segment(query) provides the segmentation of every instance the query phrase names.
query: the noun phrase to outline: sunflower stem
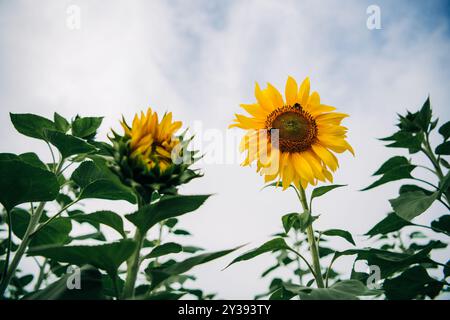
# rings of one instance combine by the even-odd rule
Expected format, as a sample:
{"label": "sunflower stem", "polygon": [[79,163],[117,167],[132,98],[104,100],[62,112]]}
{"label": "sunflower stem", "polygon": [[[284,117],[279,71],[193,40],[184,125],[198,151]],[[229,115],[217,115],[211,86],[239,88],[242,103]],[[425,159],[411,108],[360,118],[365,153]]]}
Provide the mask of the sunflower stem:
{"label": "sunflower stem", "polygon": [[[8,268],[6,274],[3,278],[0,287],[0,297],[3,297],[5,291],[14,275],[19,264],[28,246],[31,239],[30,236],[35,230],[38,224],[43,212],[46,203],[42,201],[34,212],[32,208],[32,214],[28,225],[24,235],[20,244],[9,266],[5,265]],[[11,229],[11,224],[9,226]]]}
{"label": "sunflower stem", "polygon": [[[315,273],[315,277],[317,285],[320,289],[325,287],[321,270],[319,255],[318,248],[315,237],[313,228],[312,223],[307,227],[307,234],[308,242],[311,254],[313,266]],[[303,208],[305,212],[309,212],[309,209],[306,197],[305,190],[300,185],[299,192],[299,198]]]}
{"label": "sunflower stem", "polygon": [[135,291],[135,286],[139,269],[140,263],[140,253],[143,243],[145,236],[136,228],[134,239],[136,243],[136,249],[128,260],[127,263],[127,272],[126,279],[123,291],[123,295],[122,295],[124,299],[129,299],[134,297]]}
{"label": "sunflower stem", "polygon": [[[140,259],[140,254],[146,234],[141,233],[138,228],[136,228],[134,238],[136,245],[135,251],[133,253],[127,261],[127,271],[126,278],[122,294],[122,299],[127,299],[134,298],[135,290],[135,286],[140,265],[141,260]],[[137,191],[136,194],[138,201],[138,211],[142,208],[143,204],[143,200]]]}

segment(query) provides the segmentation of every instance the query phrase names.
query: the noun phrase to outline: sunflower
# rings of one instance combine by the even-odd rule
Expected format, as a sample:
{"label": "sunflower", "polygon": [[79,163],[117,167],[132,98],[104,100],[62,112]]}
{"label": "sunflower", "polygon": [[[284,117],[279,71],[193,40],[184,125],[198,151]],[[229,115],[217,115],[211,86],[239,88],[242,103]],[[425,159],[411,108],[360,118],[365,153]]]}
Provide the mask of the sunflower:
{"label": "sunflower", "polygon": [[112,130],[113,136],[109,138],[113,143],[111,150],[113,158],[111,168],[126,184],[134,188],[143,195],[145,199],[149,199],[153,191],[157,191],[162,194],[176,194],[178,186],[200,176],[196,171],[188,168],[197,160],[194,156],[196,152],[186,150],[191,139],[184,139],[184,133],[176,136],[177,131],[183,126],[181,121],[173,121],[171,112],[165,113],[159,122],[157,113],[148,108],[146,113],[142,112],[135,115],[130,127],[122,117],[121,125],[124,131],[123,136]]}
{"label": "sunflower", "polygon": [[155,166],[159,166],[160,171],[163,172],[169,167],[172,162],[172,151],[181,141],[173,135],[181,128],[183,122],[177,121],[173,122],[171,112],[165,114],[160,122],[158,122],[158,114],[148,107],[147,113],[141,112],[140,117],[136,114],[133,120],[131,128],[127,123],[123,117],[121,125],[124,130],[124,134],[130,138],[130,158],[139,159],[149,170],[154,168]]}
{"label": "sunflower", "polygon": [[341,125],[342,120],[348,116],[347,114],[335,112],[336,108],[321,103],[319,94],[315,91],[310,94],[310,81],[307,77],[299,87],[293,77],[288,77],[285,89],[285,101],[277,89],[269,83],[263,91],[256,82],[255,89],[255,95],[257,102],[253,104],[241,104],[241,106],[250,116],[237,114],[231,127],[237,127],[247,131],[240,144],[240,151],[247,154],[242,165],[247,166],[256,161],[257,165],[257,172],[264,176],[266,183],[278,179],[284,190],[293,183],[296,187],[305,189],[309,184],[316,185],[318,181],[333,181],[332,172],[335,172],[339,165],[335,153],[342,153],[348,150],[354,155],[353,149],[346,140],[347,128]]}

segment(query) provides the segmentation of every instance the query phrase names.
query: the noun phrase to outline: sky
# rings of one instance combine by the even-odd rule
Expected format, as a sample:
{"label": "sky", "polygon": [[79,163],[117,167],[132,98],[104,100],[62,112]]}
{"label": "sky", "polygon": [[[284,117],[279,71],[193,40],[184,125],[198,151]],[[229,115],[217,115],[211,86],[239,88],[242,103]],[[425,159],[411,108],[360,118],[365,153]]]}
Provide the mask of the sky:
{"label": "sky", "polygon": [[[180,219],[180,225],[195,234],[184,241],[213,251],[248,243],[247,249],[270,239],[270,235],[281,230],[281,215],[300,210],[294,193],[261,189],[263,181],[253,168],[241,167],[236,159],[238,132],[227,129],[241,103],[252,103],[255,80],[264,86],[268,81],[282,90],[289,75],[300,81],[309,75],[312,88],[320,93],[322,101],[351,116],[344,123],[349,129],[349,140],[356,152],[356,157],[346,154],[339,156],[341,166],[335,176],[335,183],[349,185],[322,198],[314,205],[321,218],[315,223],[317,230],[336,228],[345,229],[355,233],[358,247],[370,246],[371,242],[362,236],[391,209],[387,200],[396,197],[399,185],[395,183],[365,192],[358,191],[375,180],[370,176],[390,155],[403,154],[401,150],[387,149],[376,139],[393,133],[397,113],[418,109],[430,94],[434,114],[444,121],[449,119],[450,81],[449,3],[445,1],[286,1],[253,0],[228,1],[186,0],[154,1],[90,1],[72,0],[0,1],[0,152],[20,153],[32,150],[49,162],[50,154],[42,142],[19,135],[10,124],[8,112],[34,113],[49,117],[56,111],[69,118],[76,115],[105,117],[99,136],[103,140],[111,128],[119,128],[118,121],[122,115],[129,119],[133,114],[150,106],[159,112],[172,111],[175,119],[182,120],[185,127],[197,128],[199,146],[216,160],[199,163],[205,176],[181,188],[183,194],[214,193],[199,210]],[[270,254],[221,270],[236,254],[196,268],[193,272],[198,278],[195,285],[224,298],[250,298],[267,289],[268,280],[259,278],[260,273],[274,262]],[[134,207],[124,202],[90,201],[87,205],[97,209],[112,209],[122,214],[132,211]],[[381,29],[367,29],[367,9],[371,4],[380,7]],[[443,213],[444,208],[436,205],[416,220],[420,223],[428,223]],[[74,8],[80,12],[79,29],[70,24]],[[336,264],[338,270],[347,271],[351,260],[344,259]],[[344,241],[333,239],[332,246],[338,249],[349,248]],[[33,261],[23,264],[23,270],[33,270]],[[446,249],[437,258],[444,259],[450,253]]]}

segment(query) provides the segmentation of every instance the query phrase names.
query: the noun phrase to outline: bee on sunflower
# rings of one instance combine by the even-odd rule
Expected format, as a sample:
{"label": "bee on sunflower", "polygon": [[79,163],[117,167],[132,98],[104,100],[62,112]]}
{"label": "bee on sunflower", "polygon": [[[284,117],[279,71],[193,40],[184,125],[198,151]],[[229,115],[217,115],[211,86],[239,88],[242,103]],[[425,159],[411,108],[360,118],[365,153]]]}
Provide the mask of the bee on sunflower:
{"label": "bee on sunflower", "polygon": [[266,89],[262,90],[256,82],[255,89],[256,103],[240,105],[249,115],[236,114],[234,121],[230,128],[236,127],[246,130],[240,145],[240,151],[247,153],[242,166],[248,166],[256,162],[258,172],[263,176],[266,183],[271,182],[271,186],[281,185],[284,191],[289,187],[294,188],[301,203],[304,212],[300,214],[293,214],[282,221],[287,233],[291,227],[306,232],[312,257],[312,263],[311,272],[314,276],[318,287],[324,287],[319,258],[317,240],[312,225],[313,221],[317,218],[312,216],[310,206],[312,199],[341,185],[323,186],[307,200],[305,190],[309,185],[315,186],[319,182],[333,182],[333,174],[339,166],[335,153],[342,153],[348,151],[354,155],[354,150],[347,141],[347,128],[340,123],[349,115],[343,113],[335,112],[336,108],[322,103],[319,95],[316,91],[310,92],[310,81],[307,77],[299,86],[294,78],[288,77],[285,89],[285,99],[273,85],[268,84]]}
{"label": "bee on sunflower", "polygon": [[[335,112],[336,108],[321,103],[319,94],[315,91],[310,94],[310,83],[309,78],[304,79],[299,89],[296,81],[290,76],[286,82],[285,95],[285,101],[277,89],[269,83],[265,90],[261,90],[259,84],[255,85],[255,95],[257,102],[253,104],[241,104],[241,107],[251,115],[250,117],[238,114],[230,127],[237,127],[247,131],[241,142],[241,152],[247,151],[247,156],[243,164],[247,166],[256,160],[258,172],[265,177],[265,183],[276,179],[281,180],[283,189],[287,188],[293,183],[298,187],[306,188],[308,184],[316,185],[318,181],[333,181],[332,173],[340,166],[334,153],[342,153],[348,150],[354,155],[353,149],[346,140],[347,128],[341,125],[342,120],[348,116],[347,114]],[[271,142],[275,132],[278,136],[277,147]],[[273,170],[274,160],[277,170]],[[267,162],[262,158],[267,155]]]}
{"label": "bee on sunflower", "polygon": [[160,121],[156,112],[149,108],[146,113],[135,114],[131,127],[123,117],[121,124],[124,131],[123,136],[112,130],[113,137],[109,137],[113,144],[113,162],[111,167],[124,183],[132,187],[148,202],[153,192],[156,191],[161,194],[177,194],[177,187],[201,176],[198,171],[190,168],[193,163],[199,159],[195,157],[196,152],[188,150],[188,146],[192,139],[185,139],[185,132],[177,136],[176,134],[182,126],[182,121],[173,121],[171,112],[165,113]]}

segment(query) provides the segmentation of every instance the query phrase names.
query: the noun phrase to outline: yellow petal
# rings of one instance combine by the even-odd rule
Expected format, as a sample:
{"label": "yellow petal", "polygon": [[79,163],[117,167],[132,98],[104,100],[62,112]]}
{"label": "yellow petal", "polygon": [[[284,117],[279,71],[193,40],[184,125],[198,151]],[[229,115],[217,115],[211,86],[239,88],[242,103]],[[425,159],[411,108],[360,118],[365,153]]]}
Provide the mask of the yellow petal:
{"label": "yellow petal", "polygon": [[272,103],[268,97],[267,98],[266,93],[261,90],[258,83],[256,83],[255,86],[255,96],[259,105],[268,112],[272,112],[274,108]]}
{"label": "yellow petal", "polygon": [[310,166],[306,160],[302,157],[300,153],[293,153],[292,156],[294,167],[299,176],[303,179],[305,179],[312,182],[314,181],[314,175],[312,170]]}
{"label": "yellow petal", "polygon": [[335,171],[338,167],[338,161],[334,154],[332,153],[327,149],[319,144],[313,144],[312,147],[313,150],[319,158],[321,158],[328,167],[333,171]]}
{"label": "yellow petal", "polygon": [[310,85],[310,81],[308,76],[302,83],[299,90],[298,99],[300,103],[303,107],[307,105],[309,99]]}
{"label": "yellow petal", "polygon": [[271,100],[274,107],[277,108],[281,107],[285,104],[284,103],[282,96],[278,90],[272,85],[269,83],[268,82],[267,89],[266,88],[268,95]]}
{"label": "yellow petal", "polygon": [[297,83],[294,78],[293,78],[289,76],[287,81],[286,84],[285,91],[286,101],[287,105],[293,106],[296,102],[297,104],[298,91],[298,87]]}

